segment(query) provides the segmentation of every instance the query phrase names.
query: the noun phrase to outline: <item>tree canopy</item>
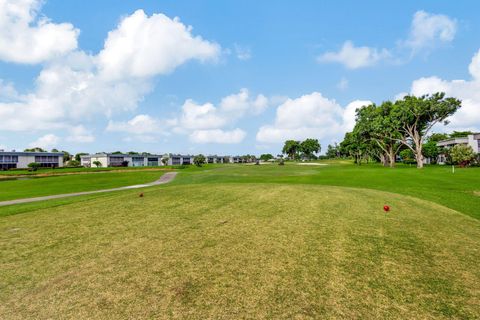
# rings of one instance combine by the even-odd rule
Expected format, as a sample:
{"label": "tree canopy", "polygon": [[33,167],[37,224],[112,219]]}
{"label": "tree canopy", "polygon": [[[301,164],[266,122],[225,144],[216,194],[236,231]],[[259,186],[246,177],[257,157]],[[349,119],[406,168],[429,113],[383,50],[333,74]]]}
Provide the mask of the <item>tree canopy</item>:
{"label": "tree canopy", "polygon": [[294,159],[298,157],[298,152],[299,152],[301,147],[299,141],[292,140],[289,140],[285,141],[283,149],[282,148],[282,153],[286,154],[292,159]]}
{"label": "tree canopy", "polygon": [[[386,101],[379,105],[373,104],[356,109],[356,123],[352,132],[346,134],[344,140],[340,145],[340,151],[354,157],[356,163],[361,163],[362,158],[374,157],[393,167],[397,153],[403,148],[407,148],[412,151],[418,168],[422,168],[424,156],[435,157],[438,152],[436,142],[446,137],[440,134],[432,135],[431,139],[427,141],[428,134],[432,127],[439,123],[448,124],[447,118],[455,113],[461,106],[461,101],[451,97],[446,97],[443,92],[418,97],[410,95],[394,102]],[[423,150],[425,146],[428,150]]]}
{"label": "tree canopy", "polygon": [[307,159],[311,159],[314,154],[315,153],[319,153],[321,149],[320,143],[319,143],[318,139],[316,139],[308,138],[300,143],[300,149],[301,151]]}

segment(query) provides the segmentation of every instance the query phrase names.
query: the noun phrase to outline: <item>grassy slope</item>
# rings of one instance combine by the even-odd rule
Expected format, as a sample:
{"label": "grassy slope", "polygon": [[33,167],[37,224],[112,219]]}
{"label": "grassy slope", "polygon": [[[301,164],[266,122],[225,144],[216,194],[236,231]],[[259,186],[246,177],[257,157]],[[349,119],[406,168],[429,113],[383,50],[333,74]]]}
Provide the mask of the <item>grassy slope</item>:
{"label": "grassy slope", "polygon": [[421,170],[412,167],[400,165],[395,169],[385,168],[378,165],[369,165],[355,166],[345,161],[334,161],[325,166],[302,166],[291,163],[282,167],[277,165],[247,166],[208,166],[200,170],[193,168],[182,171],[181,179],[177,179],[174,183],[178,184],[227,182],[232,183],[265,183],[314,184],[353,187],[373,189],[408,195],[435,202],[456,210],[476,218],[480,220],[480,168],[457,168],[453,175],[449,166],[428,166]]}
{"label": "grassy slope", "polygon": [[[47,318],[100,318],[104,319],[137,318],[336,318],[384,319],[389,318],[480,318],[480,280],[480,222],[433,203],[378,191],[307,185],[253,184],[249,185],[216,183],[211,185],[169,185],[147,189],[143,198],[139,198],[136,191],[126,191],[83,202],[0,219],[0,319]],[[380,209],[387,199],[394,210],[387,215]]]}
{"label": "grassy slope", "polygon": [[60,176],[55,176],[25,180],[10,180],[0,181],[0,201],[57,194],[96,190],[146,183],[155,181],[164,173],[160,171],[138,171],[134,172],[108,172],[92,174],[84,174]]}

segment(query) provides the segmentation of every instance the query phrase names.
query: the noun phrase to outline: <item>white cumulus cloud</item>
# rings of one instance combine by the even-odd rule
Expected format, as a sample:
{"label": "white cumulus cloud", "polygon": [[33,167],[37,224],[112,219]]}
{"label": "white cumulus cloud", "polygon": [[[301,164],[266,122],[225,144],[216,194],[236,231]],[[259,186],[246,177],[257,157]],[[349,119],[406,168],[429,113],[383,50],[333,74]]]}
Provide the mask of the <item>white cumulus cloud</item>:
{"label": "white cumulus cloud", "polygon": [[70,135],[65,139],[70,142],[83,143],[90,143],[95,141],[95,138],[93,134],[82,125],[78,125],[70,128],[69,127]]}
{"label": "white cumulus cloud", "polygon": [[196,130],[192,132],[189,136],[190,140],[195,143],[209,143],[230,144],[234,144],[242,142],[246,136],[246,132],[238,128],[229,131],[227,130],[216,129],[210,130]]}
{"label": "white cumulus cloud", "polygon": [[107,131],[116,132],[125,132],[135,134],[160,133],[162,130],[161,122],[157,119],[145,114],[141,114],[136,116],[130,120],[125,122],[117,122],[110,120],[106,129]]}
{"label": "white cumulus cloud", "polygon": [[318,62],[327,63],[338,63],[343,64],[346,68],[351,69],[356,69],[364,67],[372,66],[376,64],[381,60],[388,58],[390,55],[389,51],[385,49],[379,49],[363,46],[356,47],[352,41],[346,41],[338,52],[327,52],[323,54],[317,58]]}
{"label": "white cumulus cloud", "polygon": [[[104,47],[98,55],[91,55],[79,50],[73,51],[61,56],[52,53],[48,58],[53,58],[42,69],[36,79],[34,88],[31,92],[19,93],[12,84],[0,81],[0,118],[2,122],[2,130],[19,131],[65,129],[81,121],[85,123],[99,115],[109,118],[118,113],[134,110],[143,99],[153,88],[152,76],[170,72],[180,65],[192,59],[203,61],[215,59],[221,50],[218,45],[193,35],[191,27],[182,24],[178,18],[171,19],[162,14],[155,14],[149,17],[140,10],[123,19],[115,30],[111,31],[106,39]],[[32,22],[40,8],[40,1],[13,1],[0,0],[0,26],[15,22],[24,25],[26,20]],[[0,27],[0,60],[2,55],[1,44],[10,41],[11,34],[6,34]],[[51,43],[56,47],[55,40],[67,42],[53,33],[43,44]],[[32,55],[32,49],[19,50]],[[39,21],[38,26],[49,25]],[[35,58],[31,62],[39,60]]]}
{"label": "white cumulus cloud", "polygon": [[182,24],[179,18],[171,19],[163,14],[154,14],[149,17],[141,10],[137,10],[131,15],[123,19],[117,28],[109,33],[103,49],[98,56],[100,69],[106,77],[116,79],[126,77],[147,77],[171,72],[177,67],[189,60],[194,59],[202,61],[217,59],[220,53],[220,46],[215,43],[204,40],[199,36],[191,35],[192,27]]}
{"label": "white cumulus cloud", "polygon": [[415,95],[431,94],[437,92],[445,92],[447,96],[455,97],[462,100],[462,106],[454,115],[450,117],[450,124],[447,130],[469,130],[480,131],[480,49],[473,57],[469,66],[469,71],[472,77],[470,80],[445,80],[434,76],[421,78],[413,81],[410,92]]}
{"label": "white cumulus cloud", "polygon": [[[373,47],[363,46],[355,46],[352,41],[345,41],[342,47],[339,51],[335,51],[327,52],[317,57],[317,61],[321,63],[338,63],[343,65],[349,69],[356,69],[373,66],[377,64],[381,61],[387,61],[391,63],[401,64],[407,62],[414,56],[422,52],[427,52],[440,45],[451,42],[455,37],[457,30],[457,24],[456,20],[442,14],[434,14],[423,11],[417,11],[413,16],[409,33],[406,39],[397,40],[396,45],[389,49],[378,49]],[[405,49],[407,49],[409,57],[405,58]]]}
{"label": "white cumulus cloud", "polygon": [[53,23],[46,17],[38,17],[39,10],[43,1],[37,0],[0,0],[0,60],[17,63],[33,64],[49,60],[56,57],[63,55],[77,48],[77,39],[79,34],[79,30],[69,23]]}
{"label": "white cumulus cloud", "polygon": [[351,130],[352,122],[354,125],[355,109],[372,102],[368,101],[361,101],[359,100],[351,102],[346,108],[342,108],[336,101],[325,97],[320,92],[314,92],[295,99],[289,99],[279,106],[278,106],[275,119],[273,124],[260,127],[256,137],[257,141],[267,143],[279,143],[289,139],[300,140],[307,138],[330,139],[341,137],[347,130]]}
{"label": "white cumulus cloud", "polygon": [[29,146],[33,148],[35,147],[39,147],[45,149],[49,149],[57,146],[60,141],[59,137],[53,134],[47,134],[45,135],[40,137],[36,140],[30,143]]}
{"label": "white cumulus cloud", "polygon": [[417,11],[414,15],[411,25],[409,37],[402,43],[410,48],[415,52],[421,49],[433,47],[440,43],[447,43],[452,41],[456,35],[457,27],[456,20],[442,14],[434,14],[423,11]]}

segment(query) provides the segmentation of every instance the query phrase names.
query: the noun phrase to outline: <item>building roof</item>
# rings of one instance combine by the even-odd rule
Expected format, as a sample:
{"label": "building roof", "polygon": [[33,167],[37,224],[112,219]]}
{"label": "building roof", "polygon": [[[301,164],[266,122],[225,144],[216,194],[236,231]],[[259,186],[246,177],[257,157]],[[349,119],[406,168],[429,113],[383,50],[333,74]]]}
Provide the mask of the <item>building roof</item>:
{"label": "building roof", "polygon": [[24,156],[54,156],[63,157],[65,153],[61,152],[27,152],[7,151],[0,151],[0,155],[5,155]]}
{"label": "building roof", "polygon": [[437,142],[437,146],[443,146],[459,144],[464,144],[468,143],[468,137],[460,137],[458,138],[454,138],[442,140]]}
{"label": "building roof", "polygon": [[437,146],[441,147],[442,146],[454,145],[459,144],[466,144],[469,142],[469,138],[472,137],[473,140],[480,140],[480,133],[473,133],[473,134],[463,137],[459,137],[442,140],[437,142]]}
{"label": "building roof", "polygon": [[125,157],[163,157],[163,155],[158,155],[152,154],[148,155],[144,154],[126,154],[106,153],[97,153],[95,154],[83,155],[79,157],[82,158],[100,157],[104,157],[108,156],[108,157],[112,156]]}

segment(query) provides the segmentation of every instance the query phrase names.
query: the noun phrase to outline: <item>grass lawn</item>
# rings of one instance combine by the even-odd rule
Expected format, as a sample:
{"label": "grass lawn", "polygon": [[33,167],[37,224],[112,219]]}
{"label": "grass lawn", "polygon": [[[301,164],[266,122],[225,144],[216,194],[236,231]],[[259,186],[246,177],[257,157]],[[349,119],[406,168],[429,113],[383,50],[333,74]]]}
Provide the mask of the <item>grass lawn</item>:
{"label": "grass lawn", "polygon": [[54,175],[59,175],[73,173],[93,173],[98,172],[121,171],[133,171],[156,170],[166,170],[174,168],[179,166],[164,166],[160,167],[156,166],[157,167],[98,167],[100,168],[92,167],[73,167],[51,168],[40,168],[36,171],[30,171],[27,169],[19,169],[4,171],[0,171],[0,182],[2,178],[8,178],[14,176],[31,176]]}
{"label": "grass lawn", "polygon": [[400,164],[395,168],[384,168],[377,164],[356,166],[349,161],[324,161],[325,166],[303,166],[293,163],[289,163],[283,167],[274,164],[257,166],[247,165],[211,165],[201,169],[193,168],[182,171],[181,179],[176,179],[175,184],[188,184],[195,183],[206,184],[222,182],[227,183],[261,183],[314,184],[365,188],[398,193],[432,201],[456,210],[476,218],[480,220],[480,168],[456,168],[453,174],[450,166],[427,166],[421,170]]}
{"label": "grass lawn", "polygon": [[80,174],[35,178],[23,180],[0,180],[0,201],[58,194],[97,190],[139,184],[152,182],[160,178],[164,171],[146,171],[124,172],[116,172],[112,171],[92,174]]}
{"label": "grass lawn", "polygon": [[[340,162],[332,162],[327,166],[270,165],[258,166],[236,165],[216,165],[180,170],[176,179],[170,184],[143,189],[144,197],[140,198],[135,190],[0,208],[0,319],[98,318],[105,319],[155,318],[176,319],[237,318],[292,319],[314,318],[411,319],[441,318],[480,319],[480,225],[478,209],[480,205],[480,168],[459,169],[452,175],[448,167],[428,167],[423,170],[401,166],[393,170],[372,165],[359,167]],[[18,197],[28,193],[16,183],[41,181],[30,190],[42,189],[43,182],[52,181],[51,188],[59,188],[61,180],[52,179],[86,177],[103,176],[112,179],[123,172],[0,182],[0,186],[12,183],[7,189],[20,189]],[[153,173],[152,181],[158,178],[159,172],[137,171],[132,175]],[[393,210],[386,214],[381,208],[388,203]]]}
{"label": "grass lawn", "polygon": [[[411,318],[480,318],[480,280],[480,223],[472,218],[430,202],[380,191],[311,185],[252,184],[248,185],[220,183],[208,186],[172,185],[147,189],[143,198],[138,198],[138,192],[129,191],[83,202],[0,218],[0,319],[90,318],[114,319],[129,318],[271,318]],[[391,213],[384,213],[381,206],[387,201],[393,207]]]}

